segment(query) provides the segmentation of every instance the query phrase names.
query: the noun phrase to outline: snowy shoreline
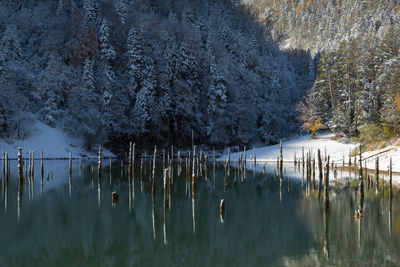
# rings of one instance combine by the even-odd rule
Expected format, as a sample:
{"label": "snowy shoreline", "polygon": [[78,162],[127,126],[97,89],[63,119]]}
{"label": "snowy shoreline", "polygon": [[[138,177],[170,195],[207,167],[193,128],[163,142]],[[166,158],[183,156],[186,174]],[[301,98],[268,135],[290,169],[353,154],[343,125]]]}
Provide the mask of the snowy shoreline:
{"label": "snowy shoreline", "polygon": [[[83,143],[81,140],[68,136],[60,130],[49,126],[39,121],[36,121],[31,132],[31,136],[24,140],[8,140],[0,139],[0,147],[3,153],[8,153],[9,159],[17,159],[18,147],[22,148],[24,157],[28,155],[29,151],[34,151],[36,159],[39,159],[42,151],[44,155],[44,159],[60,160],[65,159],[69,159],[69,154],[71,150],[73,159],[86,159],[97,158],[97,153],[86,151],[83,147]],[[116,157],[113,153],[102,147],[102,153],[103,157]]]}
{"label": "snowy shoreline", "polygon": [[[344,144],[331,139],[335,135],[330,133],[328,134],[324,134],[318,135],[316,139],[311,139],[309,135],[302,136],[297,138],[282,142],[283,150],[283,161],[293,161],[295,153],[297,160],[301,158],[303,147],[305,154],[311,152],[312,155],[317,153],[317,150],[320,149],[322,157],[326,151],[327,155],[330,155],[331,161],[342,162],[343,156],[348,160],[349,149],[354,149],[358,144]],[[259,161],[276,161],[280,151],[280,144],[269,146],[255,148],[256,160]],[[253,158],[254,150],[253,148],[248,148],[246,155],[247,159]],[[239,153],[231,153],[230,159],[234,161],[238,159]],[[225,160],[227,156],[226,154],[219,159]]]}
{"label": "snowy shoreline", "polygon": [[[309,152],[313,155],[316,154],[318,149],[320,149],[323,158],[326,150],[326,154],[330,156],[330,160],[340,166],[342,166],[343,158],[344,157],[346,167],[349,160],[349,149],[354,150],[359,144],[341,143],[332,139],[335,134],[330,133],[328,134],[319,134],[316,139],[311,139],[309,135],[303,136],[283,142],[283,158],[284,162],[294,162],[294,155],[296,154],[297,160],[301,159],[303,147],[305,154]],[[380,150],[368,151],[362,154],[363,159],[363,167],[370,169],[375,169],[375,155],[379,153],[379,169],[382,171],[388,171],[390,158],[392,158],[392,164],[393,172],[400,172],[400,147],[392,146]],[[271,161],[275,163],[280,152],[280,144],[269,146],[255,148],[256,158],[257,162],[266,162]],[[253,160],[254,148],[249,148],[246,152],[246,156],[248,160]],[[238,161],[239,153],[235,153],[231,153],[230,157],[231,161]],[[219,160],[225,161],[227,157],[226,152]],[[351,157],[352,165],[354,161],[354,157]]]}

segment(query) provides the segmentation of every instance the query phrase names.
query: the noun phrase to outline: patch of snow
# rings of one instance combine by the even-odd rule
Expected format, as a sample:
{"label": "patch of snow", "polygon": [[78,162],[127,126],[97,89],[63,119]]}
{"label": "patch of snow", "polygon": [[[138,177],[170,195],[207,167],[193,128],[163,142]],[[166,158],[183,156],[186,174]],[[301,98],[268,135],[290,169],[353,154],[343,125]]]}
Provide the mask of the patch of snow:
{"label": "patch of snow", "polygon": [[[0,139],[0,147],[3,151],[8,153],[10,159],[17,157],[18,151],[18,147],[22,147],[24,157],[31,151],[35,151],[35,159],[40,158],[40,153],[44,152],[44,158],[50,158],[54,159],[63,158],[68,158],[71,150],[73,158],[96,158],[97,156],[96,152],[89,152],[84,149],[82,140],[70,137],[60,130],[49,126],[37,120],[32,127],[32,135],[25,140],[10,140]],[[102,148],[103,157],[114,157],[115,155],[107,149]]]}
{"label": "patch of snow", "polygon": [[[316,155],[319,148],[323,159],[326,150],[327,155],[330,155],[331,161],[336,162],[338,166],[342,166],[343,156],[344,156],[346,166],[349,159],[349,149],[355,149],[359,144],[342,143],[332,139],[335,134],[322,134],[317,136],[317,139],[311,139],[309,135],[304,136],[287,141],[282,143],[283,149],[283,158],[286,163],[294,160],[294,153],[296,153],[297,160],[300,160],[302,155],[302,147],[306,156],[307,151],[311,151],[312,155]],[[379,158],[379,170],[387,172],[389,169],[390,158],[392,158],[392,168],[393,172],[399,172],[393,174],[393,183],[400,184],[400,154],[400,146],[395,145],[378,150],[369,151],[362,154],[363,159],[363,167],[368,169],[375,170],[375,155],[378,154]],[[276,164],[275,163],[280,153],[280,144],[276,145],[256,148],[256,159],[258,163],[257,171],[261,171],[263,166],[262,162],[272,161],[275,164],[266,164],[266,172],[273,173],[276,168]],[[249,164],[254,159],[254,150],[252,148],[247,150],[246,155]],[[286,175],[293,177],[299,176],[292,167],[288,167]],[[238,161],[239,153],[231,153],[231,162]],[[225,154],[217,160],[224,161],[227,159],[227,155]],[[381,176],[385,181],[388,181],[388,174],[386,173]],[[354,161],[354,156],[351,159],[352,165]],[[356,161],[358,165],[358,157]]]}
{"label": "patch of snow", "polygon": [[390,158],[392,158],[392,168],[393,172],[400,172],[400,148],[397,146],[391,146],[378,150],[365,152],[362,156],[366,159],[364,167],[365,166],[369,169],[375,169],[375,164],[376,154],[379,158],[379,169],[384,171],[388,171],[389,170]]}
{"label": "patch of snow", "polygon": [[[330,133],[328,134],[322,134],[317,136],[317,139],[311,139],[309,135],[302,136],[282,143],[283,149],[283,157],[284,161],[293,161],[295,152],[297,160],[302,158],[302,148],[304,148],[305,156],[310,150],[312,155],[317,154],[317,150],[320,149],[322,158],[326,152],[330,157],[331,161],[342,162],[343,156],[345,157],[345,162],[348,162],[349,149],[353,149],[358,145],[347,143],[341,143],[332,139],[335,134]],[[280,153],[280,146],[278,143],[277,145],[267,146],[259,148],[256,148],[255,152],[257,161],[276,161]],[[246,155],[247,159],[253,158],[254,148],[248,148]],[[232,153],[230,159],[234,161],[238,159],[239,153]],[[225,160],[227,156],[226,154],[220,159]]]}

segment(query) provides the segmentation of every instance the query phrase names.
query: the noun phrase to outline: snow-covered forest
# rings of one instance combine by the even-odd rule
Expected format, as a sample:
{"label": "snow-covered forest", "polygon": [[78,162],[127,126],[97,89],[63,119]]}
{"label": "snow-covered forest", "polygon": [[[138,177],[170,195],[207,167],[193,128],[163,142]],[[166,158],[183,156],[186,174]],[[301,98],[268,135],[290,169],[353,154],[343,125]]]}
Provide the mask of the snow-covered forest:
{"label": "snow-covered forest", "polygon": [[364,134],[374,135],[378,138],[389,138],[400,135],[400,3],[396,0],[378,0],[374,1],[356,0],[349,1],[301,0],[249,0],[245,1],[264,24],[268,25],[273,39],[278,42],[282,48],[310,50],[318,64],[317,70],[318,74],[305,102],[310,103],[315,103],[313,108],[309,104],[309,109],[315,109],[326,125],[340,136],[345,137],[355,137]]}
{"label": "snow-covered forest", "polygon": [[49,125],[63,130],[72,136],[83,138],[88,149],[97,144],[119,144],[132,140],[145,146],[174,144],[180,146],[191,145],[192,132],[195,142],[221,146],[229,144],[248,144],[254,142],[273,143],[298,130],[297,114],[294,107],[315,80],[315,64],[310,53],[300,50],[281,51],[277,43],[272,40],[268,25],[261,23],[249,8],[234,1],[210,0],[205,1],[165,0],[115,0],[111,1],[81,0],[18,0],[3,0],[0,4],[0,110],[1,138],[22,139],[28,136],[32,121],[36,118]]}

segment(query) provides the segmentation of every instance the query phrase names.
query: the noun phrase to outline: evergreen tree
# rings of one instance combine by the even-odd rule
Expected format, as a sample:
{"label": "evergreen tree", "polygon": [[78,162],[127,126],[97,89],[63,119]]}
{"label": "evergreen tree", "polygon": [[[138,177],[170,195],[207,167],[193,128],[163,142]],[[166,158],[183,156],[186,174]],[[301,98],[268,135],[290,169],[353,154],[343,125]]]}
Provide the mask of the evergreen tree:
{"label": "evergreen tree", "polygon": [[115,60],[116,56],[116,52],[110,40],[110,26],[107,20],[108,19],[103,19],[100,29],[99,33],[100,59],[104,61],[110,61]]}
{"label": "evergreen tree", "polygon": [[112,63],[116,57],[116,52],[110,41],[110,28],[108,23],[106,19],[103,19],[100,29],[99,34],[99,38],[100,64],[99,68],[101,71],[101,77],[100,81],[102,89],[100,93],[102,97],[103,104],[107,107],[112,97],[113,88],[115,81],[115,73],[112,68]]}
{"label": "evergreen tree", "polygon": [[131,27],[129,32],[127,41],[128,57],[129,86],[130,95],[134,96],[141,87],[141,82],[143,78],[143,71],[145,66],[144,59],[144,51],[142,45],[144,43],[142,37],[141,33],[136,31],[135,27]]}
{"label": "evergreen tree", "polygon": [[136,123],[136,130],[140,133],[145,133],[149,131],[151,127],[151,123],[153,115],[154,107],[155,103],[154,98],[156,84],[155,75],[154,65],[153,61],[149,58],[147,58],[144,71],[143,82],[139,91],[137,94],[136,101],[133,111],[133,115],[135,119]]}
{"label": "evergreen tree", "polygon": [[114,0],[114,3],[113,1],[115,11],[117,12],[120,18],[122,24],[126,24],[127,18],[130,2],[129,0]]}
{"label": "evergreen tree", "polygon": [[94,61],[88,58],[86,58],[81,81],[81,86],[77,88],[77,92],[75,94],[75,105],[73,109],[74,115],[78,120],[82,126],[82,132],[84,139],[86,148],[91,150],[94,145],[104,142],[105,131],[103,118],[101,114],[100,106],[98,105],[100,98],[95,87],[94,70]]}
{"label": "evergreen tree", "polygon": [[86,19],[89,24],[93,24],[96,22],[97,18],[97,12],[98,8],[97,1],[95,0],[84,0],[83,3],[83,7],[85,14]]}
{"label": "evergreen tree", "polygon": [[220,70],[219,70],[214,56],[213,55],[210,66],[210,70],[211,80],[207,95],[208,99],[208,106],[207,110],[208,116],[208,134],[212,143],[220,143],[227,144],[229,141],[226,131],[227,123],[225,115],[226,115],[227,102],[228,102],[227,92],[226,81]]}

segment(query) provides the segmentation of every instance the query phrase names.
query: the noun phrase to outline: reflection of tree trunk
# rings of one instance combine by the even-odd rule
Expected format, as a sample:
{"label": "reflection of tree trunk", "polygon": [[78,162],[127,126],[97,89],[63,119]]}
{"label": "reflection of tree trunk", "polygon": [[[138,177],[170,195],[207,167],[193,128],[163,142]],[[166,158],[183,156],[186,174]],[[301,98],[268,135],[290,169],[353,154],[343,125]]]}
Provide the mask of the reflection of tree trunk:
{"label": "reflection of tree trunk", "polygon": [[23,183],[18,183],[18,195],[17,199],[18,203],[17,212],[17,217],[18,221],[20,219],[22,204],[23,187]]}
{"label": "reflection of tree trunk", "polygon": [[329,217],[328,214],[328,210],[324,209],[323,210],[323,217],[324,235],[324,255],[326,260],[329,260],[329,238],[328,231],[329,233],[328,222]]}
{"label": "reflection of tree trunk", "polygon": [[360,218],[358,218],[358,245],[359,249],[361,247],[361,243],[362,229],[361,230],[362,224],[362,220],[363,208],[364,200],[364,196],[361,196],[359,199],[359,209],[358,211],[360,215]]}
{"label": "reflection of tree trunk", "polygon": [[164,213],[163,230],[164,240],[164,244],[167,244],[168,242],[168,209],[164,207]]}
{"label": "reflection of tree trunk", "polygon": [[155,205],[155,198],[153,194],[152,199],[152,223],[153,237],[155,241],[156,239],[156,232],[155,227],[156,223],[155,220],[156,222]]}
{"label": "reflection of tree trunk", "polygon": [[391,237],[392,234],[392,198],[393,197],[389,196],[389,233]]}

